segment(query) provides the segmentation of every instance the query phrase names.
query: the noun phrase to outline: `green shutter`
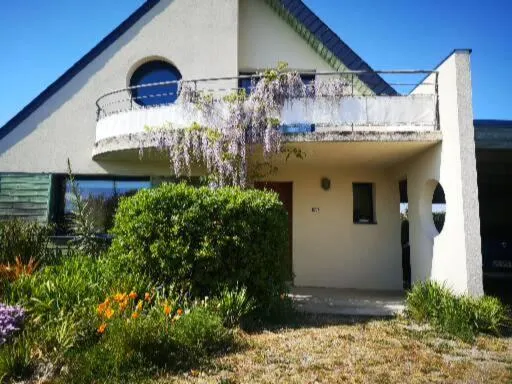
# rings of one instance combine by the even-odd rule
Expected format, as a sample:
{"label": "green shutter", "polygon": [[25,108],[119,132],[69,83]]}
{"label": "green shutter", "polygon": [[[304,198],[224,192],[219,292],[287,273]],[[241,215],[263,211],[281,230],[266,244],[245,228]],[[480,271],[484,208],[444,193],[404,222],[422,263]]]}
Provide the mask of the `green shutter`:
{"label": "green shutter", "polygon": [[20,218],[42,222],[47,222],[49,213],[49,201],[51,185],[51,175],[45,174],[0,174],[0,219]]}

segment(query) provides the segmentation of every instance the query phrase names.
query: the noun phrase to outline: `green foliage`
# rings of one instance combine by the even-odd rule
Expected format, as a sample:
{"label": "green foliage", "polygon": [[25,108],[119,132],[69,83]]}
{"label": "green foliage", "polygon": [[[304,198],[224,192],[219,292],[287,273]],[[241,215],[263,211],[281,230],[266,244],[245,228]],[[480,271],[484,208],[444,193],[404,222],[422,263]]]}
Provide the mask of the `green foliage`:
{"label": "green foliage", "polygon": [[31,356],[31,344],[24,334],[23,336],[18,338],[11,344],[3,345],[0,349],[0,382],[13,382],[29,378],[34,371],[35,366]]}
{"label": "green foliage", "polygon": [[142,291],[147,288],[147,282],[136,276],[117,275],[116,271],[110,268],[109,259],[95,259],[81,255],[76,255],[65,259],[62,264],[47,267],[30,276],[23,276],[5,288],[4,297],[7,302],[20,304],[28,311],[30,320],[27,325],[30,329],[37,330],[35,337],[37,341],[47,352],[61,355],[80,341],[94,336],[94,328],[91,324],[91,312],[104,297],[106,293],[115,289],[126,288],[132,289],[137,288]]}
{"label": "green foliage", "polygon": [[467,296],[458,296],[445,286],[433,281],[415,284],[407,297],[407,313],[409,317],[418,322],[427,322],[442,331],[469,341],[473,339],[477,333],[488,333],[499,334],[503,326],[509,321],[506,307],[496,298],[486,296],[479,298],[475,298]]}
{"label": "green foliage", "polygon": [[14,264],[18,255],[24,264],[28,263],[30,258],[43,263],[50,257],[52,253],[49,247],[49,237],[53,231],[52,226],[30,221],[26,221],[18,219],[4,221],[0,221],[0,263],[5,264]]}
{"label": "green foliage", "polygon": [[217,306],[220,314],[223,319],[225,326],[232,327],[237,325],[254,310],[255,306],[254,300],[248,297],[246,287],[236,288],[231,290],[226,288],[222,291],[217,301]]}
{"label": "green foliage", "polygon": [[204,308],[196,308],[176,322],[172,331],[174,339],[181,352],[181,358],[182,364],[191,365],[200,363],[209,356],[223,351],[232,346],[233,342],[232,333],[224,327],[221,317]]}
{"label": "green foliage", "polygon": [[165,184],[156,189],[140,191],[136,196],[122,200],[119,207],[112,232],[115,237],[108,255],[121,273],[145,275],[157,285],[173,284],[179,291],[191,293],[192,297],[217,296],[224,288],[235,289],[239,286],[246,287],[248,296],[256,300],[258,306],[265,307],[272,297],[280,294],[286,290],[287,271],[286,258],[288,250],[287,222],[286,213],[276,194],[262,191],[245,191],[238,188],[223,188],[215,190],[189,187],[183,184],[175,185]]}
{"label": "green foliage", "polygon": [[127,321],[121,318],[110,323],[105,333],[99,342],[93,345],[89,349],[75,351],[70,361],[68,374],[63,378],[63,382],[82,383],[101,382],[105,381],[122,382],[140,380],[141,378],[172,370],[187,369],[203,362],[205,358],[221,352],[232,346],[234,340],[230,332],[223,327],[221,318],[205,309],[199,308],[192,309],[190,313],[173,322],[165,316],[161,308],[155,307],[148,315]]}

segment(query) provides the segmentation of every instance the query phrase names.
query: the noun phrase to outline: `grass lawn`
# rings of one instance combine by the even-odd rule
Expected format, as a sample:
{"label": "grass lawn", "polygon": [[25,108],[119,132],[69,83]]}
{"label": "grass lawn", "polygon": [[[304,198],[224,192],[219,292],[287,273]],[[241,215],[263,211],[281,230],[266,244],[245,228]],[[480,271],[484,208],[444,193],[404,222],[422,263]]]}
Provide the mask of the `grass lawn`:
{"label": "grass lawn", "polygon": [[479,336],[473,346],[451,338],[440,338],[438,334],[428,329],[408,324],[405,320],[381,320],[351,319],[332,316],[307,316],[295,325],[285,328],[267,330],[249,334],[242,332],[240,336],[245,342],[245,348],[237,352],[214,359],[210,367],[162,378],[152,384],[181,382],[190,383],[333,383],[341,382],[356,383],[394,383],[398,382],[417,383],[435,382],[442,383],[512,383],[512,337],[499,338],[488,336]]}

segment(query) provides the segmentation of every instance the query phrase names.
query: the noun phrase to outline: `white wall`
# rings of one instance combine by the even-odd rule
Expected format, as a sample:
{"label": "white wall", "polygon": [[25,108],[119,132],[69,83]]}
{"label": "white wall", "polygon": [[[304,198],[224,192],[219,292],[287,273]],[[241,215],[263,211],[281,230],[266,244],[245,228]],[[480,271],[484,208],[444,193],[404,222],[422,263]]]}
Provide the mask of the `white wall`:
{"label": "white wall", "polygon": [[[174,63],[185,79],[211,77],[235,76],[238,72],[238,0],[163,0],[97,58],[9,134],[0,141],[0,172],[66,172],[66,158],[71,158],[74,173],[107,173],[108,164],[97,163],[92,160],[92,151],[95,140],[96,120],[95,102],[99,96],[109,91],[127,86],[129,74],[135,66],[148,57],[163,57]],[[125,172],[129,173],[132,165],[127,162]]]}
{"label": "white wall", "polygon": [[[407,177],[408,185],[411,254],[412,282],[431,279],[446,283],[457,292],[467,292],[474,295],[482,295],[482,265],[480,243],[480,230],[473,123],[469,53],[457,51],[439,67],[439,106],[440,126],[443,136],[443,142],[395,168],[397,178]],[[443,229],[439,235],[433,224],[431,211],[432,195],[438,181],[445,191],[446,205],[446,217]]]}
{"label": "white wall", "polygon": [[[393,175],[379,168],[337,167],[317,167],[307,165],[306,159],[294,167],[280,167],[279,173],[271,179],[275,181],[293,181],[293,268],[296,286],[309,286],[366,289],[402,290],[402,277],[400,223],[398,182],[394,180]],[[368,182],[375,183],[375,208],[377,224],[353,224],[353,197],[352,182]],[[321,188],[320,181],[323,176],[331,179],[331,188],[328,192]],[[319,208],[319,212],[312,212],[312,208]]]}
{"label": "white wall", "polygon": [[268,5],[262,0],[240,0],[239,45],[238,58],[240,70],[259,70],[276,66],[279,61],[287,62],[290,68],[300,70],[332,71],[333,69],[309,46],[307,42]]}

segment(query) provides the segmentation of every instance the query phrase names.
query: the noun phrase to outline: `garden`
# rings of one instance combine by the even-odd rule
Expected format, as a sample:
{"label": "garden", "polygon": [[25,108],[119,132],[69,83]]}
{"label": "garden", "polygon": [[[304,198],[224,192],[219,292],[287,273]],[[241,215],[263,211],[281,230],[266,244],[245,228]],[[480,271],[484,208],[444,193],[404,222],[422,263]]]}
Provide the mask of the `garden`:
{"label": "garden", "polygon": [[[191,187],[184,184],[165,184],[157,189],[139,191],[135,196],[121,199],[115,218],[112,244],[106,248],[91,234],[81,233],[66,253],[57,258],[47,239],[52,229],[45,225],[14,220],[0,223],[1,248],[0,375],[5,383],[29,378],[68,382],[136,381],[172,372],[194,369],[208,362],[212,357],[233,352],[245,346],[237,331],[239,326],[256,327],[264,322],[278,320],[290,312],[291,306],[286,297],[287,265],[287,222],[285,210],[275,194],[232,187],[216,189]],[[76,216],[88,216],[78,196]],[[87,217],[76,217],[75,221],[87,228]]]}
{"label": "garden", "polygon": [[[448,375],[450,365],[455,365],[467,376],[475,369],[486,378],[485,371],[468,357],[447,365],[438,361],[448,349],[461,355],[481,344],[497,356],[499,379],[510,378],[512,344],[509,338],[499,338],[510,324],[507,310],[498,299],[487,297],[476,299],[455,295],[442,285],[431,282],[415,285],[408,296],[406,314],[398,319],[384,320],[329,318],[296,313],[287,296],[287,214],[275,193],[231,187],[218,188],[194,187],[182,184],[168,184],[121,199],[111,232],[113,239],[111,246],[101,245],[93,235],[81,233],[66,253],[57,254],[48,241],[51,228],[46,225],[15,220],[0,223],[1,287],[0,326],[0,376],[3,382],[21,381],[67,383],[196,381],[227,382],[254,382],[259,375],[269,383],[271,375],[262,365],[274,364],[278,376],[284,381],[288,374],[332,378],[330,370],[346,363],[321,354],[315,343],[328,344],[333,356],[356,349],[363,355],[382,349],[382,342],[392,351],[398,346],[424,344],[418,359],[409,362],[414,370],[432,358],[432,371]],[[78,228],[87,228],[87,205],[77,196],[75,219]],[[299,362],[300,358],[324,361],[317,366]],[[352,375],[371,373],[360,366]],[[375,362],[381,369],[390,362]]]}

